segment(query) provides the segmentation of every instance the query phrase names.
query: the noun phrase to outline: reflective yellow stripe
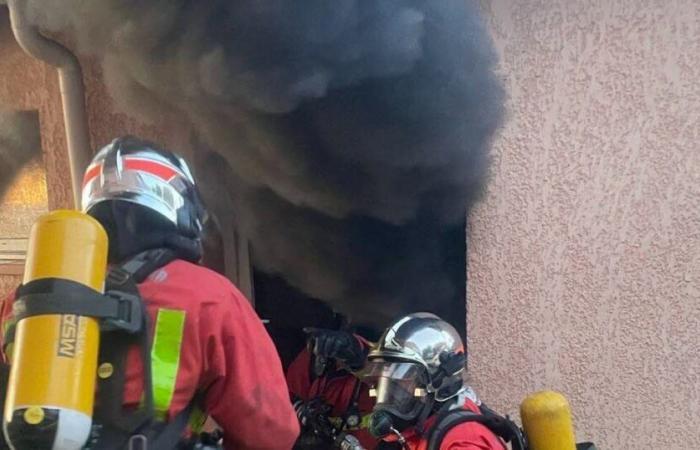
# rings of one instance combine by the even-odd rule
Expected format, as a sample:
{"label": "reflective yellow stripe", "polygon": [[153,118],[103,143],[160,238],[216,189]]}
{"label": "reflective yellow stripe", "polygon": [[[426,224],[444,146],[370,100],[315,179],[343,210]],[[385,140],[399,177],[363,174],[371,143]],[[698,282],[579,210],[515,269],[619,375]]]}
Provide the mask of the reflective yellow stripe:
{"label": "reflective yellow stripe", "polygon": [[200,434],[202,431],[205,423],[207,419],[207,415],[199,408],[195,407],[192,412],[188,423],[191,429],[192,433],[196,434]]}
{"label": "reflective yellow stripe", "polygon": [[157,316],[153,343],[151,351],[154,406],[155,411],[160,418],[164,418],[170,406],[174,392],[178,370],[185,318],[185,311],[166,309],[159,309]]}

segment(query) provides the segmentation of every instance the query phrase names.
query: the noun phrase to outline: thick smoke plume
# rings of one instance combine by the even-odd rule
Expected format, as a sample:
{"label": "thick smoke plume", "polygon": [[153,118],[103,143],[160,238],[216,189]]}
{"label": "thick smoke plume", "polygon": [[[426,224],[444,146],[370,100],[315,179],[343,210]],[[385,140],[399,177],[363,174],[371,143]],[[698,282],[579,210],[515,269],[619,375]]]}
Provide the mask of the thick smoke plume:
{"label": "thick smoke plume", "polygon": [[164,110],[175,110],[189,119],[204,145],[216,153],[204,158],[200,171],[210,202],[218,215],[233,209],[243,231],[250,236],[257,264],[267,271],[279,273],[295,286],[360,319],[382,324],[399,312],[425,308],[446,314],[449,302],[463,302],[458,293],[463,289],[450,278],[444,234],[462,226],[466,207],[478,193],[486,175],[489,143],[502,118],[503,88],[493,72],[495,55],[475,3],[464,0],[164,0],[144,2],[117,0],[29,0],[30,17],[48,32],[62,32],[76,43],[79,51],[100,58],[112,97],[127,113],[151,120]]}
{"label": "thick smoke plume", "polygon": [[23,166],[35,157],[39,156],[41,149],[38,116],[37,112],[27,111],[0,111],[0,201],[5,192],[12,182],[15,176]]}

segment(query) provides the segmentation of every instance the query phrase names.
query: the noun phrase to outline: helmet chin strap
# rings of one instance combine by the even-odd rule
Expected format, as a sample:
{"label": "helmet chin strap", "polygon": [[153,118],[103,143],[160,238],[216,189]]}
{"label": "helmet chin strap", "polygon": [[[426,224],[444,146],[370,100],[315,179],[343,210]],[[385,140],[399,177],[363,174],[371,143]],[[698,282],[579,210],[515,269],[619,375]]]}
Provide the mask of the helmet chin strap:
{"label": "helmet chin strap", "polygon": [[396,436],[397,440],[404,450],[409,450],[406,440],[402,433],[392,426],[391,428],[390,426],[390,432]]}
{"label": "helmet chin strap", "polygon": [[370,426],[370,433],[377,438],[382,439],[390,435],[395,435],[398,441],[404,449],[408,449],[405,438],[401,432],[396,428],[392,414],[384,410],[378,410],[373,413],[372,422]]}
{"label": "helmet chin strap", "polygon": [[425,434],[425,423],[427,419],[433,411],[433,408],[435,404],[434,396],[430,395],[424,407],[421,411],[418,417],[415,428],[417,432],[421,435]]}

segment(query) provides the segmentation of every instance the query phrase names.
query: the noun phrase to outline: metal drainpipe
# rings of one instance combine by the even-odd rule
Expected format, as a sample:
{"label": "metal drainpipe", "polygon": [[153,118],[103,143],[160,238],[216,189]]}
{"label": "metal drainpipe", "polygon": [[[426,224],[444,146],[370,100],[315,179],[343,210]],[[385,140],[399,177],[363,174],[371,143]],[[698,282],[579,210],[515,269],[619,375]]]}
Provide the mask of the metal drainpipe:
{"label": "metal drainpipe", "polygon": [[36,27],[28,21],[25,15],[26,0],[8,0],[12,30],[17,41],[24,51],[30,55],[57,68],[59,76],[60,89],[62,100],[74,202],[76,208],[80,208],[80,201],[83,172],[89,163],[92,155],[89,143],[89,136],[85,103],[85,93],[80,63],[74,54],[65,47],[41,34]]}

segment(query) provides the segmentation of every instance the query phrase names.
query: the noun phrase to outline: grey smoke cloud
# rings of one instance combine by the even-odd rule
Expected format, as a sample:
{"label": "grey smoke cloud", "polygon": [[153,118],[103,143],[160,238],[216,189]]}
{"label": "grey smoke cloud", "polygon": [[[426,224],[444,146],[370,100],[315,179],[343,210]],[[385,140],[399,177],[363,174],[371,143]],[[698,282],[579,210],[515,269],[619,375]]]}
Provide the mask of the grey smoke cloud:
{"label": "grey smoke cloud", "polygon": [[38,116],[36,111],[0,111],[0,199],[1,199],[17,173],[22,167],[32,159],[40,155],[41,149]]}
{"label": "grey smoke cloud", "polygon": [[401,310],[424,308],[439,310],[460,291],[445,269],[444,232],[462,224],[466,206],[475,199],[486,178],[490,140],[503,119],[503,87],[494,73],[496,57],[475,3],[464,0],[312,0],[300,1],[286,0],[162,0],[146,2],[115,0],[29,0],[29,16],[44,29],[69,34],[80,51],[100,58],[111,95],[127,113],[149,120],[164,110],[175,110],[189,119],[201,140],[217,154],[200,177],[207,185],[217,169],[224,193],[219,186],[203,186],[216,212],[234,209],[244,231],[250,234],[257,262],[268,271],[281,273],[292,284],[356,316],[372,313],[379,322]]}

